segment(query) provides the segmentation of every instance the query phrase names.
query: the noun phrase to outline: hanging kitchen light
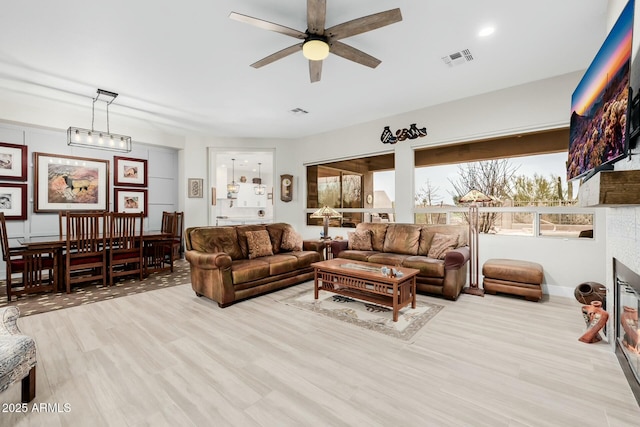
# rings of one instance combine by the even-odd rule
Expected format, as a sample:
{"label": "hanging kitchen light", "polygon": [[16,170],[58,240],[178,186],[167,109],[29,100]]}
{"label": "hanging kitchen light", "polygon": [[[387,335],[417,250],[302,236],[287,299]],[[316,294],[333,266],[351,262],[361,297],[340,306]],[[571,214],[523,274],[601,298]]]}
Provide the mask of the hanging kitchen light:
{"label": "hanging kitchen light", "polygon": [[232,183],[228,184],[227,187],[227,192],[232,193],[238,193],[239,191],[239,184],[236,183],[235,178],[235,159],[232,159]]}
{"label": "hanging kitchen light", "polygon": [[258,185],[254,187],[254,191],[256,195],[264,195],[266,191],[266,189],[264,185],[262,185],[261,176],[261,163],[258,163],[259,167],[259,172]]}

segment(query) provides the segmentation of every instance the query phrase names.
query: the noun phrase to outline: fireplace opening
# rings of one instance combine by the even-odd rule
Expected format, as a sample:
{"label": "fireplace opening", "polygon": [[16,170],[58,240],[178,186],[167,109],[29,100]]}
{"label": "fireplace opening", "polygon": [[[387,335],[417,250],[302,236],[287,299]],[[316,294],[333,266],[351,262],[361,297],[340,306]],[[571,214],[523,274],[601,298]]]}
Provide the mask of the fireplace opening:
{"label": "fireplace opening", "polygon": [[640,405],[640,331],[638,320],[638,312],[640,308],[640,276],[614,257],[613,263],[614,273],[616,309],[615,333],[616,339],[616,354],[630,386],[639,405]]}

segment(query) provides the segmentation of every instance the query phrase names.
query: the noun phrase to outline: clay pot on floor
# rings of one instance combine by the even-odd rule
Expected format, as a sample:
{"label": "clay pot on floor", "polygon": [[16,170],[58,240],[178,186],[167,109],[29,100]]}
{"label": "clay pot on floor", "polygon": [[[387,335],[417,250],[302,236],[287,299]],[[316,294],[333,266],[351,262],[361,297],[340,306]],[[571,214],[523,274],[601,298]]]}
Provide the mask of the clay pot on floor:
{"label": "clay pot on floor", "polygon": [[623,339],[622,340],[627,349],[636,353],[639,351],[638,346],[639,336],[640,332],[638,330],[638,313],[637,309],[627,306],[623,306],[623,312],[620,318],[621,325],[624,331]]}
{"label": "clay pot on floor", "polygon": [[606,298],[606,287],[600,283],[594,282],[584,282],[577,286],[574,291],[574,295],[577,301],[583,304],[591,304],[591,302],[596,301],[604,302]]}
{"label": "clay pot on floor", "polygon": [[583,313],[588,320],[587,331],[578,339],[581,341],[587,343],[594,343],[601,340],[599,333],[602,328],[606,325],[609,315],[606,311],[602,309],[602,303],[599,301],[594,301],[588,306],[582,306]]}

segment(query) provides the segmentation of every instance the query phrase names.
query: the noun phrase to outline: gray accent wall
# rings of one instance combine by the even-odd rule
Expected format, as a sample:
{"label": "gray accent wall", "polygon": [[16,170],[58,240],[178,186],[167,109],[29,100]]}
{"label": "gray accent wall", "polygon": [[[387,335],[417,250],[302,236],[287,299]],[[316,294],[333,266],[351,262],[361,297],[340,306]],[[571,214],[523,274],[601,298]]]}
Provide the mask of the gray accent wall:
{"label": "gray accent wall", "polygon": [[[59,232],[58,213],[34,213],[34,152],[63,155],[105,160],[109,160],[109,210],[112,211],[114,207],[113,175],[114,171],[114,156],[128,157],[147,160],[148,186],[148,215],[145,219],[145,230],[160,230],[162,211],[178,211],[179,202],[178,197],[179,169],[177,149],[136,142],[134,134],[133,150],[129,153],[121,153],[103,150],[67,146],[65,131],[18,124],[0,122],[0,142],[28,146],[28,173],[26,182],[4,180],[0,179],[0,183],[27,183],[27,221],[15,220],[7,221],[7,232],[10,238],[10,246],[17,246],[19,237],[55,235]],[[0,271],[4,280],[5,266],[3,262]]]}

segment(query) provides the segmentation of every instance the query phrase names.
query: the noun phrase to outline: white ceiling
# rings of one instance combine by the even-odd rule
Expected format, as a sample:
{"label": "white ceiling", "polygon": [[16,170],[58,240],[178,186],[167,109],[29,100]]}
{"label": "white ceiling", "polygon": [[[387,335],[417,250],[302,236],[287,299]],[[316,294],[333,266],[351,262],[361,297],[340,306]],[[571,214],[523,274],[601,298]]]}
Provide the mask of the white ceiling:
{"label": "white ceiling", "polygon": [[[586,68],[605,37],[607,1],[601,0],[388,0],[327,0],[326,27],[399,6],[404,21],[341,41],[381,59],[381,65],[374,70],[331,54],[324,62],[321,82],[310,84],[307,62],[300,52],[257,70],[248,65],[297,42],[294,38],[253,27],[227,18],[231,10],[304,31],[306,27],[306,2],[302,0],[189,0],[173,1],[137,0],[81,1],[73,0],[4,1],[0,18],[0,88],[13,93],[45,96],[89,108],[97,87],[120,93],[110,110],[113,115],[123,114],[136,117],[157,128],[222,136],[292,138],[316,134],[437,104]],[[468,48],[475,60],[450,69],[440,57]],[[493,36],[478,38],[479,29],[489,24],[496,26]],[[297,107],[310,111],[306,116],[293,115],[288,111]]]}

